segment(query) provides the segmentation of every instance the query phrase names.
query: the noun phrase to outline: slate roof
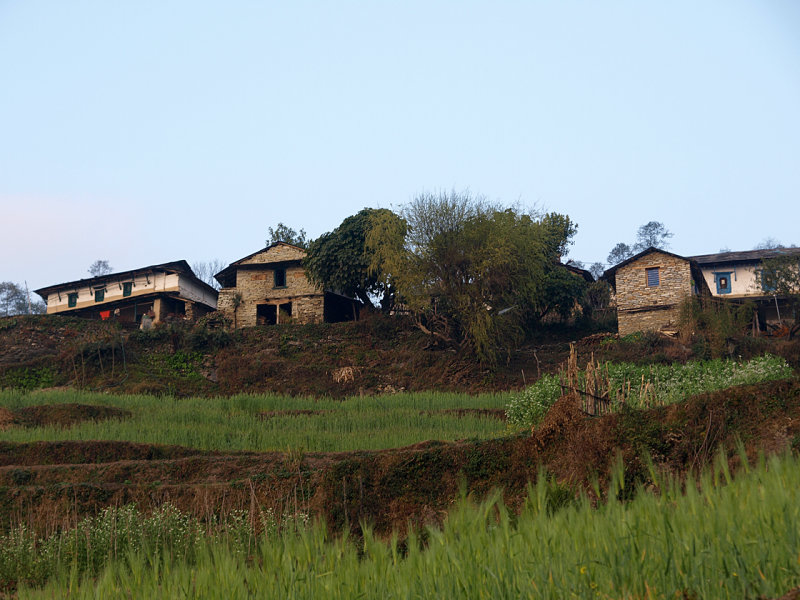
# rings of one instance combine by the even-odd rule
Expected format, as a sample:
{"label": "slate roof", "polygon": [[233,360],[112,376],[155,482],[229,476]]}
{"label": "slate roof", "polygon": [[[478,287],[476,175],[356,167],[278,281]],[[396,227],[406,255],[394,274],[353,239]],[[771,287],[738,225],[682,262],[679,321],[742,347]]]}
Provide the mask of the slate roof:
{"label": "slate roof", "polygon": [[794,248],[784,248],[757,250],[728,252],[693,256],[688,258],[695,261],[701,266],[717,264],[747,262],[758,262],[764,259],[776,258],[788,255],[800,255],[800,248],[792,247]]}
{"label": "slate roof", "polygon": [[89,287],[109,281],[123,280],[142,273],[158,271],[162,271],[182,274],[187,276],[204,287],[216,294],[217,292],[214,288],[198,278],[194,273],[186,260],[179,260],[170,262],[147,266],[126,271],[77,280],[53,285],[41,288],[34,291],[46,301],[49,294],[55,291],[70,288]]}

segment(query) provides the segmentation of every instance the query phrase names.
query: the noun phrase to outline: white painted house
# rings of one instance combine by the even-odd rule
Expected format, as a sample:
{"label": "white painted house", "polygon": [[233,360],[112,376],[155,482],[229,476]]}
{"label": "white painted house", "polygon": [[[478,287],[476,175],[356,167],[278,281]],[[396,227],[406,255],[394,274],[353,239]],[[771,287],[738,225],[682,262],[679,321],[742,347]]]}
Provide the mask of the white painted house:
{"label": "white painted house", "polygon": [[88,318],[113,319],[129,323],[140,323],[142,315],[150,313],[156,323],[172,315],[193,320],[216,309],[218,293],[214,288],[197,278],[185,259],[107,275],[58,284],[35,290],[46,301],[48,314],[69,314]]}

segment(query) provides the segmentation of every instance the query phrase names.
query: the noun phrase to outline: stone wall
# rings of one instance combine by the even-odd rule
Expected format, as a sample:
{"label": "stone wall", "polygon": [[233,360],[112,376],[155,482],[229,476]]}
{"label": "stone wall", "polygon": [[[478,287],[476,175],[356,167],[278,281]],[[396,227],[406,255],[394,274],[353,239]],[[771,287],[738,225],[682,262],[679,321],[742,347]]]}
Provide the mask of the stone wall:
{"label": "stone wall", "polygon": [[[685,259],[656,251],[648,254],[617,270],[616,275],[616,296],[619,334],[623,336],[638,331],[677,327],[680,303],[692,294],[692,277],[690,263]],[[646,269],[659,267],[659,286],[647,286]]]}
{"label": "stone wall", "polygon": [[242,261],[240,264],[246,265],[253,264],[274,263],[274,262],[302,260],[305,256],[306,252],[301,248],[293,246],[287,244],[279,243],[260,252]]}
{"label": "stone wall", "polygon": [[[324,317],[324,296],[321,289],[309,281],[303,268],[299,264],[285,261],[299,261],[304,255],[304,250],[286,245],[278,245],[249,258],[238,266],[236,274],[236,287],[219,290],[218,309],[237,327],[255,326],[258,322],[258,306],[265,304],[279,305],[291,302],[292,306],[291,317],[297,323],[315,323],[322,322]],[[275,271],[278,267],[285,269],[285,287],[275,287]],[[240,293],[241,298],[238,309],[234,311],[234,297]]]}

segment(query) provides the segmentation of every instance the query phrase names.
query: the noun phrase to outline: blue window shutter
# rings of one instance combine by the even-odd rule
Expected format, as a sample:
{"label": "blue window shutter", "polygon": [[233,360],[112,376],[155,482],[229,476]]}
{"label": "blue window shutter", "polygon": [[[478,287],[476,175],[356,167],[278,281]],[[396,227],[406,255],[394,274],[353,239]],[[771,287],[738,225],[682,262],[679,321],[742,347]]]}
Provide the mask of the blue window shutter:
{"label": "blue window shutter", "polygon": [[731,293],[731,276],[732,272],[719,272],[714,274],[717,294],[727,294]]}
{"label": "blue window shutter", "polygon": [[646,269],[647,285],[649,287],[655,287],[659,286],[660,282],[659,275],[659,267]]}

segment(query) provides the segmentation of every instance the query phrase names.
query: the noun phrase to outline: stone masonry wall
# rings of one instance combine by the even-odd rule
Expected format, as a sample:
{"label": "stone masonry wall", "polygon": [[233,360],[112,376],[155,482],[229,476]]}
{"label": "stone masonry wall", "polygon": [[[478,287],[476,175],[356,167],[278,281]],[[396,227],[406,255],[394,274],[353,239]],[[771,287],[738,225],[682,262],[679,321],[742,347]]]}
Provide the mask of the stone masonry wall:
{"label": "stone masonry wall", "polygon": [[[236,273],[236,288],[224,288],[219,292],[218,309],[238,327],[256,326],[257,322],[257,305],[262,304],[281,304],[292,301],[292,317],[296,322],[305,323],[322,322],[324,313],[324,296],[322,290],[307,279],[304,269],[299,264],[274,264],[275,261],[298,260],[304,256],[304,251],[291,246],[278,245],[249,258]],[[274,284],[274,273],[276,268],[286,268],[286,287],[276,288]],[[241,301],[234,319],[234,297],[236,293],[241,294]]]}
{"label": "stone masonry wall", "polygon": [[[687,260],[659,252],[652,252],[619,269],[616,274],[616,294],[619,334],[623,336],[638,331],[659,329],[676,325],[679,317],[679,305],[684,299],[692,294],[692,278],[690,264]],[[659,267],[659,286],[647,286],[646,269]]]}

